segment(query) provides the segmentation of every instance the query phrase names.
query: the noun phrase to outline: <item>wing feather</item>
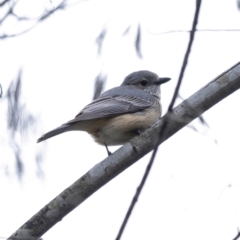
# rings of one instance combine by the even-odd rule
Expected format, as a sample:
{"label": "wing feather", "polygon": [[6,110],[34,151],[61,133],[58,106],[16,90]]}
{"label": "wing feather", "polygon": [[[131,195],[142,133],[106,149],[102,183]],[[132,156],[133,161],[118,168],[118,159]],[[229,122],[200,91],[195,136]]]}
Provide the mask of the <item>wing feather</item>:
{"label": "wing feather", "polygon": [[126,90],[124,85],[119,87],[115,88],[108,91],[103,94],[97,99],[88,105],[72,120],[67,123],[75,123],[79,121],[89,120],[103,118],[112,117],[123,114],[137,112],[145,109],[151,106],[155,101],[154,97],[150,94],[142,90],[134,88],[130,88],[130,85]]}

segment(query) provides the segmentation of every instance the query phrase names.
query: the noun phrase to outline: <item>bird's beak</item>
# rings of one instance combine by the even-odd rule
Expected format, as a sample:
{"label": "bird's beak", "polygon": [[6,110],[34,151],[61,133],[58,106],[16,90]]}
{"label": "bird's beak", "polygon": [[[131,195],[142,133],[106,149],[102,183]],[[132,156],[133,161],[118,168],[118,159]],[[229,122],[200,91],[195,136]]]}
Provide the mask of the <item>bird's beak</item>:
{"label": "bird's beak", "polygon": [[157,85],[163,84],[171,80],[171,78],[165,77],[161,78],[160,78],[155,82],[153,83]]}

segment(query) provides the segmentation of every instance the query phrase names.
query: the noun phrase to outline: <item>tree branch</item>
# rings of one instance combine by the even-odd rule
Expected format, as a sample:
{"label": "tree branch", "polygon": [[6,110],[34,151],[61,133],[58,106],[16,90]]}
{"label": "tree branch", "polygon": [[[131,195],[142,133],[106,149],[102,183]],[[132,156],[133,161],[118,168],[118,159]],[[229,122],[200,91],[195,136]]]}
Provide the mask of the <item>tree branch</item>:
{"label": "tree branch", "polygon": [[[194,31],[199,32],[239,32],[240,30],[240,29],[197,29]],[[173,30],[157,33],[152,32],[149,30],[150,33],[156,35],[172,34],[173,33],[189,33],[192,31],[190,30]]]}
{"label": "tree branch", "polygon": [[42,22],[52,15],[54,13],[59,10],[63,10],[66,9],[67,5],[67,0],[62,0],[57,6],[47,11],[40,16],[36,18],[31,18],[22,16],[18,16],[15,12],[14,14],[14,8],[16,7],[17,1],[15,1],[6,13],[0,20],[0,25],[11,15],[15,17],[18,21],[34,21],[34,22],[31,26],[20,32],[12,34],[4,34],[0,35],[0,39],[10,38],[14,37],[19,36],[26,33],[34,28],[41,22]]}
{"label": "tree branch", "polygon": [[139,136],[134,138],[129,142],[115,152],[114,154],[97,164],[68,188],[61,193],[54,199],[44,207],[9,237],[9,240],[19,240],[21,239],[34,240],[39,238],[53,226],[95,192],[115,177],[140,159],[154,148],[159,139],[159,132],[163,123],[167,121],[168,123],[165,130],[165,139],[158,143],[160,144],[166,140],[181,129],[210,108],[240,88],[240,62],[230,69],[223,73],[180,104],[174,108],[172,112],[167,114],[152,126]]}
{"label": "tree branch", "polygon": [[0,7],[4,6],[9,0],[4,0],[4,1],[0,3]]}
{"label": "tree branch", "polygon": [[238,232],[236,236],[235,236],[233,240],[236,240],[240,238],[240,233],[238,229]]}

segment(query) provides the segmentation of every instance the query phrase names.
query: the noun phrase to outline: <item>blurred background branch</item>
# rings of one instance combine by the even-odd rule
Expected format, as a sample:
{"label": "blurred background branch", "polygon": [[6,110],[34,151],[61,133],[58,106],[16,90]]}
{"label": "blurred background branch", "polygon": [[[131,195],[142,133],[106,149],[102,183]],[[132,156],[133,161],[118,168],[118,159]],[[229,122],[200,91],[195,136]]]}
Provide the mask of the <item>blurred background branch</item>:
{"label": "blurred background branch", "polygon": [[[8,146],[11,148],[15,159],[16,172],[19,179],[22,178],[24,171],[24,163],[21,143],[21,139],[28,139],[29,131],[32,132],[37,126],[36,116],[30,112],[26,105],[26,103],[22,97],[22,70],[20,70],[17,78],[10,83],[5,95],[4,94],[0,83],[0,97],[3,103],[7,105],[7,117],[6,119],[9,142]],[[63,0],[56,2],[49,1],[41,7],[32,8],[30,2],[28,6],[25,0],[4,0],[0,2],[0,40],[5,40],[10,38],[19,36],[28,32],[50,17],[51,15],[72,5],[70,0]],[[43,172],[41,168],[42,153],[38,151],[35,155],[37,170],[37,176],[41,177],[43,176]],[[33,4],[38,4],[34,0]],[[82,2],[80,1],[76,1],[75,3]],[[8,173],[8,170],[5,172]]]}
{"label": "blurred background branch", "polygon": [[[37,9],[37,14],[31,9],[25,9],[25,0],[5,0],[0,3],[0,24],[1,28],[0,35],[0,39],[4,39],[19,36],[28,32],[37,26],[37,25],[45,20],[58,11],[65,10],[68,6],[72,6],[69,0],[62,0],[55,5],[50,0],[48,6],[44,5],[42,12],[38,13],[40,9]],[[26,12],[29,10],[28,15]],[[77,1],[81,3],[81,0]]]}
{"label": "blurred background branch", "polygon": [[[21,143],[21,139],[26,139],[30,131],[36,128],[36,118],[28,109],[24,100],[22,96],[22,71],[20,70],[16,79],[11,82],[6,92],[5,96],[2,97],[1,101],[6,102],[7,106],[7,128],[9,140],[9,146],[13,151],[16,162],[16,169],[20,180],[24,172],[24,162],[22,156]],[[36,157],[37,158],[40,163],[41,155],[37,154]],[[41,172],[39,164],[39,172]]]}

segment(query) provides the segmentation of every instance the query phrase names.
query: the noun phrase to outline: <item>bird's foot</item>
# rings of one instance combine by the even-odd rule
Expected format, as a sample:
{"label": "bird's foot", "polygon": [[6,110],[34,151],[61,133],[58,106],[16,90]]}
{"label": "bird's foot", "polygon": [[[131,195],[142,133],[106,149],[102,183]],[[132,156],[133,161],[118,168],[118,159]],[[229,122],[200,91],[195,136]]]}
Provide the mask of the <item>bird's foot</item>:
{"label": "bird's foot", "polygon": [[113,154],[109,151],[109,150],[106,144],[104,144],[106,148],[108,155],[109,156]]}

